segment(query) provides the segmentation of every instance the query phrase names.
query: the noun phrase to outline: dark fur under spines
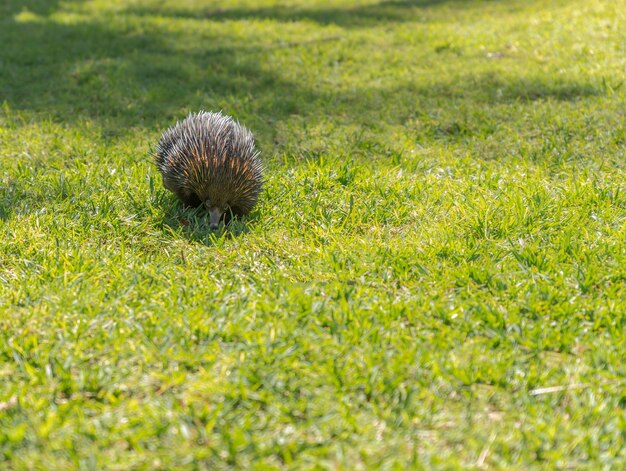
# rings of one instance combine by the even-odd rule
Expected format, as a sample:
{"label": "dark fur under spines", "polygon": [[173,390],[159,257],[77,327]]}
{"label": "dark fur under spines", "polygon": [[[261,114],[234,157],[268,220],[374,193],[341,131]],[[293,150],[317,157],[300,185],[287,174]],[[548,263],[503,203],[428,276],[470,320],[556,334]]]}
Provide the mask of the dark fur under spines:
{"label": "dark fur under spines", "polygon": [[164,186],[178,196],[186,205],[193,206],[204,205],[211,213],[212,227],[217,224],[214,220],[214,213],[220,212],[220,217],[231,212],[235,215],[246,215],[252,210],[256,203],[262,188],[262,168],[252,133],[230,117],[217,113],[202,111],[198,113],[193,113],[164,132],[158,144],[155,162],[162,175]]}

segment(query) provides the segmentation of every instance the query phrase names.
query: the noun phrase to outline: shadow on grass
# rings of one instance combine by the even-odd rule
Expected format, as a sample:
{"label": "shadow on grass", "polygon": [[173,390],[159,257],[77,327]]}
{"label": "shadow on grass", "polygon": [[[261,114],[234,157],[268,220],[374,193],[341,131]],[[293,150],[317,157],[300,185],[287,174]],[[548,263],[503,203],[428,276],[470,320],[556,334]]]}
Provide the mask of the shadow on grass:
{"label": "shadow on grass", "polygon": [[[524,78],[509,78],[486,75],[458,77],[455,83],[446,78],[428,85],[408,84],[390,89],[360,89],[353,92],[336,92],[331,89],[310,88],[297,81],[286,80],[264,65],[264,60],[272,50],[266,45],[233,40],[207,27],[195,43],[189,35],[161,31],[158,27],[130,22],[108,23],[106,19],[83,22],[63,23],[43,17],[30,21],[19,21],[15,13],[0,21],[0,63],[10,65],[0,68],[0,89],[9,108],[32,111],[63,123],[88,118],[97,121],[105,137],[122,134],[133,128],[163,129],[192,109],[222,109],[244,121],[257,132],[260,143],[271,141],[276,123],[297,115],[314,120],[326,116],[339,106],[348,121],[359,123],[363,116],[371,116],[375,122],[395,122],[399,110],[423,101],[434,103],[458,98],[484,104],[543,99],[568,100],[598,94],[599,90],[593,84],[549,82]],[[388,1],[350,9],[307,10],[307,15],[322,18],[341,18],[344,11],[346,20],[399,21],[411,18],[406,12],[449,2],[443,0],[418,1]],[[253,15],[287,21],[299,12],[281,8],[243,11],[235,9],[220,10],[211,19],[246,18]],[[25,4],[35,12],[48,13],[64,5],[31,0]],[[6,11],[13,12],[21,11],[22,1],[9,0]],[[144,14],[176,16],[176,12],[155,9],[144,10]],[[184,40],[183,48],[178,46],[178,39]],[[135,11],[130,7],[121,14]]]}
{"label": "shadow on grass", "polygon": [[162,223],[173,233],[177,233],[182,232],[187,239],[208,246],[212,246],[217,244],[222,237],[228,239],[241,236],[250,232],[250,226],[256,223],[260,217],[259,213],[255,210],[247,216],[230,220],[225,225],[221,225],[217,232],[213,232],[210,228],[210,220],[207,212],[200,208],[194,208],[184,207],[182,203],[170,195],[167,195],[167,201],[164,206],[166,215],[163,219]]}
{"label": "shadow on grass", "polygon": [[[335,25],[347,28],[369,27],[384,24],[426,21],[425,10],[445,6],[449,6],[458,10],[471,8],[485,1],[477,0],[386,0],[359,6],[342,5],[337,1],[337,6],[316,8],[301,8],[293,6],[251,7],[210,7],[193,11],[180,8],[160,10],[156,8],[130,6],[126,12],[138,15],[162,15],[179,18],[209,19],[213,21],[234,20],[265,20],[281,22],[310,21],[321,25]],[[535,0],[491,0],[490,4],[514,4],[523,5]]]}
{"label": "shadow on grass", "polygon": [[[355,27],[370,26],[385,23],[416,21],[422,18],[421,9],[446,3],[450,0],[417,0],[409,1],[389,0],[373,4],[355,7],[326,7],[313,9],[288,6],[281,6],[254,8],[237,7],[229,8],[209,8],[193,11],[182,9],[169,9],[165,10],[165,15],[181,18],[209,19],[213,21],[234,20],[268,20],[280,22],[309,21],[324,25],[333,24],[344,27]],[[153,15],[160,13],[153,8],[131,7],[128,11],[133,14],[142,15]]]}
{"label": "shadow on grass", "polygon": [[26,11],[35,13],[39,15],[47,15],[58,10],[61,4],[76,3],[82,0],[6,0],[0,3],[0,18],[9,18],[18,13]]}
{"label": "shadow on grass", "polygon": [[368,120],[367,110],[379,110],[380,114],[369,114],[370,118],[387,123],[397,123],[426,109],[433,110],[442,109],[441,102],[446,101],[449,109],[453,109],[463,102],[469,107],[475,106],[479,108],[545,100],[562,101],[574,101],[582,98],[601,95],[606,93],[601,84],[583,83],[567,79],[559,80],[547,80],[542,77],[505,77],[488,73],[476,75],[467,75],[442,79],[437,82],[425,84],[407,83],[391,88],[373,88],[346,93],[334,97],[338,105],[353,112],[350,114],[363,120]]}
{"label": "shadow on grass", "polygon": [[12,214],[12,205],[8,197],[4,195],[4,190],[0,190],[0,221],[6,221],[10,219]]}
{"label": "shadow on grass", "polygon": [[[0,222],[7,221],[11,219],[15,214],[19,212],[20,203],[26,198],[28,197],[28,193],[9,176],[7,179],[0,178]],[[1,159],[0,161],[0,169],[1,167]]]}
{"label": "shadow on grass", "polygon": [[[0,51],[0,61],[13,65],[0,72],[0,88],[9,107],[40,112],[64,122],[86,117],[99,121],[105,133],[114,135],[131,127],[169,126],[172,120],[181,118],[181,110],[200,109],[219,109],[234,103],[243,114],[251,113],[262,116],[259,122],[271,122],[287,114],[297,112],[299,104],[310,102],[313,94],[264,71],[257,61],[258,49],[252,48],[214,47],[201,52],[187,53],[173,50],[164,44],[162,36],[142,33],[111,31],[94,24],[66,25],[12,24],[0,36],[0,41],[10,46]],[[206,41],[219,44],[218,37]]]}

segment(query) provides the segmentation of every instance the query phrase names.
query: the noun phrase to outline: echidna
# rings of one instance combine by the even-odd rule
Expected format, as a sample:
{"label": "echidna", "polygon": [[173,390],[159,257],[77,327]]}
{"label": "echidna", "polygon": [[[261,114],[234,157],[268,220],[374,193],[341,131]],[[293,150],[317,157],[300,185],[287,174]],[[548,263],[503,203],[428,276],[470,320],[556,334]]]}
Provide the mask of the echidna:
{"label": "echidna", "polygon": [[224,217],[231,214],[239,216],[248,214],[254,207],[262,188],[262,169],[252,133],[230,117],[219,113],[201,111],[197,113],[192,113],[185,119],[166,130],[159,141],[155,158],[156,164],[162,175],[164,187],[171,191],[186,205],[196,207],[202,205],[209,211],[211,230],[216,230]]}

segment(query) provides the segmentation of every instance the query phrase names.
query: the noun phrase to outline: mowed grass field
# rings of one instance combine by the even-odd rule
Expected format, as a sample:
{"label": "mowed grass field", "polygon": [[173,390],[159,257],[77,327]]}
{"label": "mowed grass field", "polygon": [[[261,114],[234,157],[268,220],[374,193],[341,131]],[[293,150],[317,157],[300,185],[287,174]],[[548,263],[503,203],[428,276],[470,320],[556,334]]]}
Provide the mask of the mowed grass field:
{"label": "mowed grass field", "polygon": [[[624,469],[626,465],[626,83],[626,2],[593,0],[239,1],[160,0],[26,1],[4,0],[0,10],[0,469]],[[217,235],[210,234],[205,213],[184,208],[164,188],[150,157],[162,132],[189,111],[223,109],[255,132],[266,170],[266,186],[254,214]]]}

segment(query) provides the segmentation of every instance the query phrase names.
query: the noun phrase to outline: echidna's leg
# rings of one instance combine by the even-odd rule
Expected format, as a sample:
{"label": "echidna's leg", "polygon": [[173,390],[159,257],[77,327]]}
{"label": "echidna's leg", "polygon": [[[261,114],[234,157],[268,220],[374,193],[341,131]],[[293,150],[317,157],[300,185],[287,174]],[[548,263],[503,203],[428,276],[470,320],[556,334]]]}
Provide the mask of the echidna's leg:
{"label": "echidna's leg", "polygon": [[196,207],[200,206],[202,202],[196,194],[192,192],[180,189],[175,192],[184,205],[192,207]]}
{"label": "echidna's leg", "polygon": [[236,217],[233,211],[232,212],[232,208],[228,208],[224,213],[221,218],[226,225],[234,218],[232,217]]}
{"label": "echidna's leg", "polygon": [[182,201],[184,205],[193,207],[197,207],[201,205],[201,201],[196,194],[189,190],[184,188],[180,188],[179,184],[164,175],[162,178],[164,187],[172,192]]}
{"label": "echidna's leg", "polygon": [[231,206],[230,209],[231,210],[226,212],[229,214],[229,216],[231,212],[233,216],[237,216],[239,217],[245,215],[245,212],[239,207],[235,206]]}
{"label": "echidna's leg", "polygon": [[162,177],[162,182],[164,187],[168,190],[174,192],[176,192],[176,185],[171,182],[164,174]]}

